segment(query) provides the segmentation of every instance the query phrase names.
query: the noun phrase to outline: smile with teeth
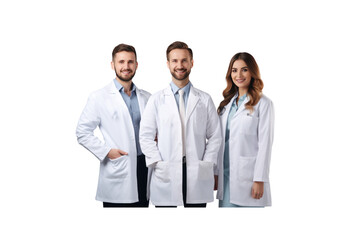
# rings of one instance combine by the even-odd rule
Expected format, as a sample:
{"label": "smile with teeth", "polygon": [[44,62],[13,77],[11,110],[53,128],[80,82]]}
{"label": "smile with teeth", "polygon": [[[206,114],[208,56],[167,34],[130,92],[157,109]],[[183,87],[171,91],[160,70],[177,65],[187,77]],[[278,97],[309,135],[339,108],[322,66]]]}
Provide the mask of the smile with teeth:
{"label": "smile with teeth", "polygon": [[129,70],[123,70],[122,73],[126,75],[128,75],[132,72]]}
{"label": "smile with teeth", "polygon": [[181,73],[185,73],[186,71],[186,69],[178,69],[174,72]]}
{"label": "smile with teeth", "polygon": [[243,83],[246,79],[236,79],[236,82],[239,83]]}

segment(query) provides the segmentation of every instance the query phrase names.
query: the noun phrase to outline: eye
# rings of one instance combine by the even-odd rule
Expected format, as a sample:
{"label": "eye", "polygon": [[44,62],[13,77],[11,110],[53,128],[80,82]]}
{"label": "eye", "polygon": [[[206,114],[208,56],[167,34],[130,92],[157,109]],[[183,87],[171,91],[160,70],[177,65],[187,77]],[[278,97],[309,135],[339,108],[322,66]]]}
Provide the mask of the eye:
{"label": "eye", "polygon": [[233,74],[234,73],[237,72],[237,69],[232,69]]}
{"label": "eye", "polygon": [[246,69],[242,69],[243,72],[247,72],[249,70],[245,68]]}

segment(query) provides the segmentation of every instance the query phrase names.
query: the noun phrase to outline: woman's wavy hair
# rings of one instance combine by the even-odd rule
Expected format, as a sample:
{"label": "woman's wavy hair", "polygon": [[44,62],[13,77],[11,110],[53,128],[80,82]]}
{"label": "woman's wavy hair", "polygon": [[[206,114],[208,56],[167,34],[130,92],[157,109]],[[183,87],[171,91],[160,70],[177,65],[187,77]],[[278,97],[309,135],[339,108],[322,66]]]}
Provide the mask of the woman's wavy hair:
{"label": "woman's wavy hair", "polygon": [[234,84],[231,77],[232,69],[234,62],[238,60],[243,60],[246,64],[251,74],[251,81],[248,90],[247,94],[250,100],[245,104],[246,109],[248,109],[252,112],[254,107],[259,101],[261,97],[264,84],[260,77],[259,68],[255,60],[252,55],[246,52],[241,52],[234,55],[231,60],[227,71],[226,78],[227,86],[223,92],[224,100],[220,104],[217,110],[218,114],[220,114],[225,106],[228,104],[233,97],[238,91],[238,87]]}

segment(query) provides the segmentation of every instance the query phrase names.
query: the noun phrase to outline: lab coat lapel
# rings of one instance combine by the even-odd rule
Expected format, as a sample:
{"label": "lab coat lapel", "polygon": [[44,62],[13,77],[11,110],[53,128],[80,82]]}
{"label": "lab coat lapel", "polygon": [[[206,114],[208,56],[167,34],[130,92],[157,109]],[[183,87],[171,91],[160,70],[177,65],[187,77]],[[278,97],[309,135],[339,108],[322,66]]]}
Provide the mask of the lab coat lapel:
{"label": "lab coat lapel", "polygon": [[237,115],[242,114],[240,113],[246,109],[245,106],[245,105],[250,99],[248,95],[247,96],[243,102],[241,104],[238,109],[236,113],[235,113],[233,118],[235,118]]}
{"label": "lab coat lapel", "polygon": [[144,109],[145,103],[144,99],[145,101],[145,99],[141,90],[139,90],[136,86],[136,94],[137,98],[140,111],[141,115],[142,114]]}
{"label": "lab coat lapel", "polygon": [[111,95],[112,101],[114,104],[115,109],[119,109],[120,107],[120,111],[123,112],[127,113],[128,119],[130,124],[131,123],[132,123],[131,117],[129,111],[123,98],[116,87],[114,83],[115,82],[111,82],[111,83],[109,86],[109,94]]}
{"label": "lab coat lapel", "polygon": [[223,113],[221,113],[221,123],[223,127],[224,128],[222,132],[223,134],[223,139],[225,139],[225,131],[228,117],[232,104],[234,100],[238,95],[237,93],[224,108]]}
{"label": "lab coat lapel", "polygon": [[[179,113],[176,101],[174,95],[170,86],[169,86],[163,91],[164,95],[164,99],[166,107],[167,110],[169,111],[168,114],[178,115],[179,116]],[[180,118],[179,117],[179,122],[180,122]]]}
{"label": "lab coat lapel", "polygon": [[186,120],[185,124],[187,124],[187,122],[191,115],[199,100],[198,92],[191,86],[190,89],[187,105],[186,112]]}

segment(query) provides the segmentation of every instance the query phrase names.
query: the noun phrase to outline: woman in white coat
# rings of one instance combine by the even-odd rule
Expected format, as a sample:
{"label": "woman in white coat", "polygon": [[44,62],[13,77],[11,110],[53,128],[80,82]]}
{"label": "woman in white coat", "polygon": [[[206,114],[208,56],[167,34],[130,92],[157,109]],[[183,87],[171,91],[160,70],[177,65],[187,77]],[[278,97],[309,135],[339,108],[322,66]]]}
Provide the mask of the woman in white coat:
{"label": "woman in white coat", "polygon": [[219,200],[219,207],[254,207],[271,206],[271,197],[269,179],[269,172],[273,137],[274,115],[273,102],[262,93],[263,83],[260,77],[259,68],[253,56],[248,53],[242,52],[234,55],[231,60],[229,66],[226,76],[227,86],[223,93],[224,99],[220,104],[218,108],[218,113],[220,118],[223,136],[223,143],[218,156],[218,176],[215,177],[218,186],[217,197]]}

